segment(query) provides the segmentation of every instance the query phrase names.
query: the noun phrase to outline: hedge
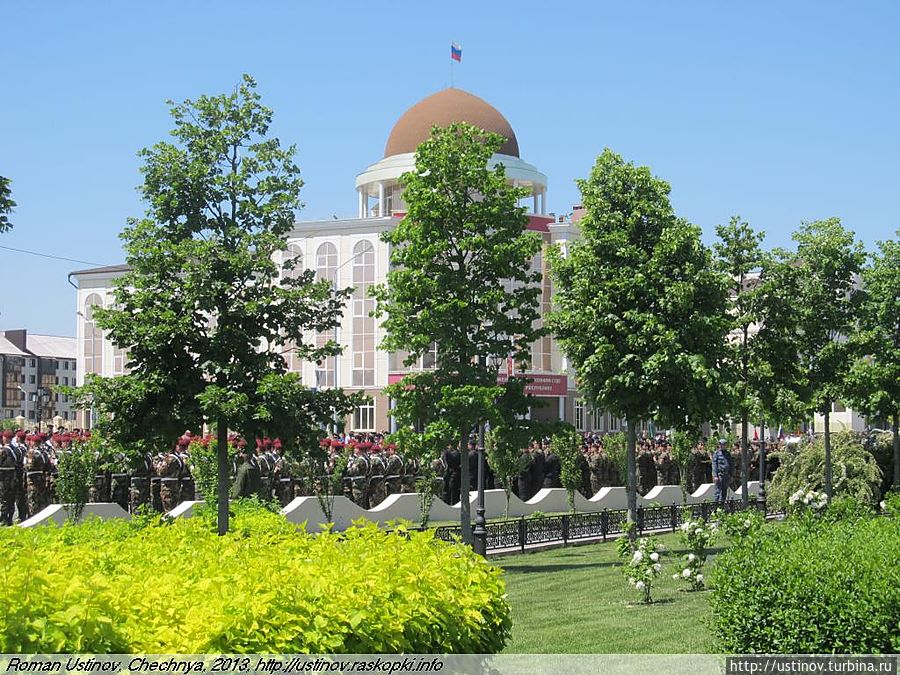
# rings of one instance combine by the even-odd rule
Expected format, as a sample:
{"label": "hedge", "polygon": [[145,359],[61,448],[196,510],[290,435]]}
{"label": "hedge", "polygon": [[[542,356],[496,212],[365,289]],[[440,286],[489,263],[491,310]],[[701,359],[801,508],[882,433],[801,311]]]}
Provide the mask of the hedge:
{"label": "hedge", "polygon": [[712,628],[724,652],[740,653],[900,653],[900,524],[898,518],[855,516],[837,521],[829,517],[817,519],[807,514],[804,518],[766,528],[719,555],[713,571]]}
{"label": "hedge", "polygon": [[277,515],[263,512],[239,517],[237,530],[218,538],[201,517],[167,524],[90,521],[76,526],[4,529],[0,534],[4,560],[0,568],[0,653],[400,653],[492,653],[501,650],[510,634],[511,620],[501,573],[464,546],[436,541],[430,532],[385,532],[372,525],[361,525],[340,534],[327,532],[315,536],[300,532]]}

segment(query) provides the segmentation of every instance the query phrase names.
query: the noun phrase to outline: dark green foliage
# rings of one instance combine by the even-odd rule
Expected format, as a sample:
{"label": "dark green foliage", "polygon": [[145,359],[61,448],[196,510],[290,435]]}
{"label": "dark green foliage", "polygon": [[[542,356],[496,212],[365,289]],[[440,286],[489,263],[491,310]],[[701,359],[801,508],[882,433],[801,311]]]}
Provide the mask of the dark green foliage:
{"label": "dark green foliage", "polygon": [[900,645],[900,520],[880,517],[815,523],[791,524],[765,528],[760,534],[734,546],[718,556],[713,571],[714,588],[710,602],[713,611],[712,626],[722,651],[734,653],[898,653]]}

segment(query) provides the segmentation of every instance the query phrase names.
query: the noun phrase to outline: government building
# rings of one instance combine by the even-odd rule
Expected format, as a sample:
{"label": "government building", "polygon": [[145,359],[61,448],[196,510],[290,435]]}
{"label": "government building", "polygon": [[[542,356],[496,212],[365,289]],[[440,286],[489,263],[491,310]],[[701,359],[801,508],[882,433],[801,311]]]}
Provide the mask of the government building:
{"label": "government building", "polygon": [[[563,244],[577,237],[580,208],[576,206],[571,216],[558,218],[547,210],[547,177],[521,157],[518,139],[508,120],[485,100],[459,89],[449,87],[418,102],[401,116],[388,135],[383,157],[356,175],[357,218],[297,222],[289,235],[285,257],[296,260],[295,266],[314,270],[319,278],[331,280],[336,288],[354,287],[336,334],[313,336],[317,340],[334,339],[343,346],[343,354],[318,364],[288,356],[288,369],[301,373],[305,385],[320,388],[340,387],[348,391],[365,391],[371,400],[347,419],[346,427],[353,431],[393,431],[389,414],[391,402],[383,392],[384,387],[399,380],[408,370],[403,363],[405,355],[385,352],[378,348],[385,334],[377,320],[370,316],[376,304],[369,294],[371,286],[384,282],[389,265],[388,246],[379,235],[393,227],[406,212],[399,177],[414,168],[416,146],[429,138],[432,125],[443,126],[462,121],[505,137],[506,141],[488,165],[503,164],[509,182],[530,192],[521,205],[528,210],[528,228],[543,237],[543,251],[533,261],[533,268],[542,272],[541,317],[550,312],[552,290],[545,252],[552,245]],[[532,409],[533,419],[564,419],[582,431],[610,432],[620,430],[622,421],[603,411],[587,409],[577,398],[573,374],[554,339],[545,337],[532,344],[528,389],[545,403]],[[125,372],[126,354],[109,343],[93,320],[93,309],[112,303],[111,282],[128,267],[120,265],[82,270],[71,274],[77,285],[77,378],[80,385],[87,374],[114,376]],[[436,351],[425,355],[411,368],[428,370],[438,358]],[[90,413],[79,420],[84,427],[91,427]],[[498,376],[507,377],[506,368]]]}
{"label": "government building", "polygon": [[[349,430],[390,431],[390,400],[382,392],[385,386],[400,379],[407,371],[403,356],[378,349],[384,334],[378,320],[370,316],[375,304],[369,293],[371,287],[385,280],[389,264],[388,245],[380,240],[381,233],[394,227],[405,211],[399,176],[414,168],[416,147],[430,136],[431,128],[464,121],[504,137],[506,141],[489,165],[503,164],[509,182],[530,192],[522,204],[528,211],[528,228],[540,234],[546,247],[569,240],[577,230],[570,220],[547,215],[547,177],[520,156],[519,142],[508,120],[489,103],[460,89],[448,88],[424,99],[402,114],[388,135],[384,155],[356,176],[357,218],[297,222],[288,236],[286,256],[297,260],[296,266],[314,270],[319,278],[331,280],[337,288],[354,287],[336,335],[315,336],[319,340],[336,339],[343,347],[343,354],[318,364],[288,357],[288,368],[302,374],[303,383],[311,387],[341,387],[348,391],[365,391],[372,399],[346,420]],[[71,276],[77,285],[77,365],[78,385],[89,374],[112,376],[125,373],[126,354],[106,340],[92,318],[94,307],[106,307],[113,301],[112,281],[128,267],[121,265],[76,271]],[[529,390],[547,403],[531,412],[535,418],[565,418],[586,429],[618,429],[618,421],[602,414],[590,415],[575,403],[574,381],[554,340],[546,336],[532,345]],[[532,265],[542,272],[541,314],[548,313],[551,305],[551,288],[545,255],[537,255]],[[432,368],[438,354],[426,354],[413,368]],[[91,424],[89,413],[80,422],[88,428]]]}

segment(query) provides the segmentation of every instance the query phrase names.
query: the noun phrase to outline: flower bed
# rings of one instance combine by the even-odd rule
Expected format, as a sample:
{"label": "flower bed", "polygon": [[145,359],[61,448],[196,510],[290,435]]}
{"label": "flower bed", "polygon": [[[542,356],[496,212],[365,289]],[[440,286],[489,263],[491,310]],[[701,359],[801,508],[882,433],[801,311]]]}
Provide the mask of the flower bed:
{"label": "flower bed", "polygon": [[277,515],[264,512],[238,515],[235,531],[217,538],[201,517],[170,524],[111,522],[0,531],[4,562],[0,569],[0,653],[36,652],[255,653],[497,652],[505,645],[511,626],[501,573],[462,545],[435,541],[430,532],[385,532],[372,525],[313,536],[300,532]]}

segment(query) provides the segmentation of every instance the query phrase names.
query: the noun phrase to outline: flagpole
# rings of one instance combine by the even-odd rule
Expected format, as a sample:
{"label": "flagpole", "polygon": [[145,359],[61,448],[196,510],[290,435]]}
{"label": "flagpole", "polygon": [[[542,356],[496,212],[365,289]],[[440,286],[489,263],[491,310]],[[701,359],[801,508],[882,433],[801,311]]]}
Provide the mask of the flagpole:
{"label": "flagpole", "polygon": [[[450,87],[453,88],[454,86],[454,68],[453,66],[454,60],[451,52],[450,69]],[[455,42],[451,40],[451,45],[455,44]],[[451,50],[452,53],[452,47]]]}

